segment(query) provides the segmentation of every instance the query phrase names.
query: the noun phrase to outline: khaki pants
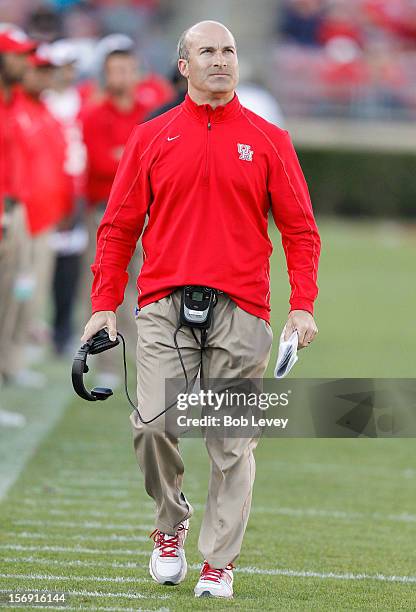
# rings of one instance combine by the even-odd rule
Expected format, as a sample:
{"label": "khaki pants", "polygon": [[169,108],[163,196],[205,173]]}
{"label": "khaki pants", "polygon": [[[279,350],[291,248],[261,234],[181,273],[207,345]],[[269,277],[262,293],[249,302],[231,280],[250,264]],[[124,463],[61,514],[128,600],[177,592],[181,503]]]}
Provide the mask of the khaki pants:
{"label": "khaki pants", "polygon": [[[248,439],[232,438],[219,439],[206,436],[205,441],[211,464],[211,470],[206,507],[198,543],[201,554],[213,567],[222,568],[238,558],[249,515],[255,472],[253,451],[259,438]],[[203,372],[206,379],[225,378],[262,378],[268,363],[272,341],[272,330],[266,322],[242,310],[224,294],[220,294],[214,313],[214,322],[208,333],[207,346],[203,355]],[[180,290],[141,309],[137,318],[138,335],[137,354],[137,385],[138,407],[143,419],[148,420],[165,409],[165,378],[183,378],[183,371],[173,341],[173,335],[177,325],[181,294]],[[139,465],[143,473],[146,491],[155,501],[157,510],[156,527],[163,532],[174,535],[179,523],[192,515],[192,508],[186,502],[182,492],[184,465],[178,449],[178,440],[166,435],[164,416],[145,426],[139,418],[136,410],[129,415],[133,430],[134,447]],[[189,381],[195,381],[200,367],[201,353],[189,328],[182,328],[177,337]]]}
{"label": "khaki pants", "polygon": [[8,224],[4,235],[0,241],[0,375],[11,376],[23,366],[23,351],[26,339],[29,317],[29,302],[19,300],[15,294],[15,283],[20,274],[27,273],[30,268],[30,241],[26,226],[26,219],[24,207],[20,204],[16,204],[8,214]]}

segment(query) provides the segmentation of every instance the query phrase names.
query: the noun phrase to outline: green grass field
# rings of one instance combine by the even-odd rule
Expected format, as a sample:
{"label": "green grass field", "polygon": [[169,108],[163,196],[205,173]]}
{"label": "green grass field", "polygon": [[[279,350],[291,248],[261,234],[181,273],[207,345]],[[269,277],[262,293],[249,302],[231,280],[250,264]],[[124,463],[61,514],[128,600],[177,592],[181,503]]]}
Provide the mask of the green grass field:
{"label": "green grass field", "polygon": [[[208,483],[208,461],[202,440],[185,440],[181,446],[187,468],[184,491],[195,508],[186,548],[190,569],[186,581],[176,588],[159,586],[150,579],[147,567],[152,542],[147,538],[153,527],[153,505],[145,495],[131,444],[129,409],[121,392],[104,404],[89,404],[71,397],[68,363],[44,365],[50,377],[50,394],[28,395],[8,389],[2,395],[2,407],[25,414],[28,424],[23,430],[0,428],[1,477],[12,479],[16,464],[28,447],[34,449],[15,483],[0,503],[0,590],[34,590],[64,591],[70,598],[69,609],[182,611],[187,610],[416,610],[416,558],[415,545],[416,464],[413,439],[263,439],[256,450],[257,473],[251,517],[235,575],[234,601],[194,600],[193,593],[200,561],[197,540]],[[416,253],[416,229],[384,224],[327,222],[320,223],[323,242],[320,281],[321,293],[315,315],[320,332],[315,344],[301,353],[293,377],[414,377],[416,330],[412,318],[415,301],[414,264]],[[288,287],[280,251],[277,247],[273,258],[273,328],[277,340],[287,312]],[[54,401],[62,417],[53,424]],[[39,422],[52,420],[51,429],[39,427]]]}

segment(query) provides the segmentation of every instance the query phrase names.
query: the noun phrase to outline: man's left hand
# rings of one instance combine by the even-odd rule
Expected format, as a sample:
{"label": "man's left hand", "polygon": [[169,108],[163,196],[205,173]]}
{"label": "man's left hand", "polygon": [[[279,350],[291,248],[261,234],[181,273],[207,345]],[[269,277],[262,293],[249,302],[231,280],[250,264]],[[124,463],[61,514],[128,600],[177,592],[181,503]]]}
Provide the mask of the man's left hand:
{"label": "man's left hand", "polygon": [[294,310],[289,313],[288,320],[286,324],[286,330],[284,340],[286,341],[295,330],[297,330],[299,339],[298,344],[298,350],[309,346],[314,339],[318,331],[314,318],[308,311],[300,310]]}

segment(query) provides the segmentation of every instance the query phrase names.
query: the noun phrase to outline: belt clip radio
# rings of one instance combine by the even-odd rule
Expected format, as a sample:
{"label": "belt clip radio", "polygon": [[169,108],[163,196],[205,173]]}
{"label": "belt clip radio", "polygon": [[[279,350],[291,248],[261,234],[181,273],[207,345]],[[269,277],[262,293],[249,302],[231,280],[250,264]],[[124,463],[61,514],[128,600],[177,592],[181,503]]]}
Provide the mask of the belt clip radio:
{"label": "belt clip radio", "polygon": [[217,302],[217,290],[212,288],[192,285],[183,286],[182,294],[180,316],[180,323],[191,328],[207,329],[211,326],[213,309]]}

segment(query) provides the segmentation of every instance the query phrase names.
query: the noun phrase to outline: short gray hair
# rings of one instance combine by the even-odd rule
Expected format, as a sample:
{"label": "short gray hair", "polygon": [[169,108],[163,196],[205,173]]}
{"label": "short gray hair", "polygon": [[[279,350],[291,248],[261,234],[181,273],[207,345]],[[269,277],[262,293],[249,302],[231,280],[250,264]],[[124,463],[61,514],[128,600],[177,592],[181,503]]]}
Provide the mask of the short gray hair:
{"label": "short gray hair", "polygon": [[179,39],[177,47],[178,59],[183,59],[187,61],[189,61],[189,50],[187,44],[188,33],[190,28],[189,28],[183,32]]}

